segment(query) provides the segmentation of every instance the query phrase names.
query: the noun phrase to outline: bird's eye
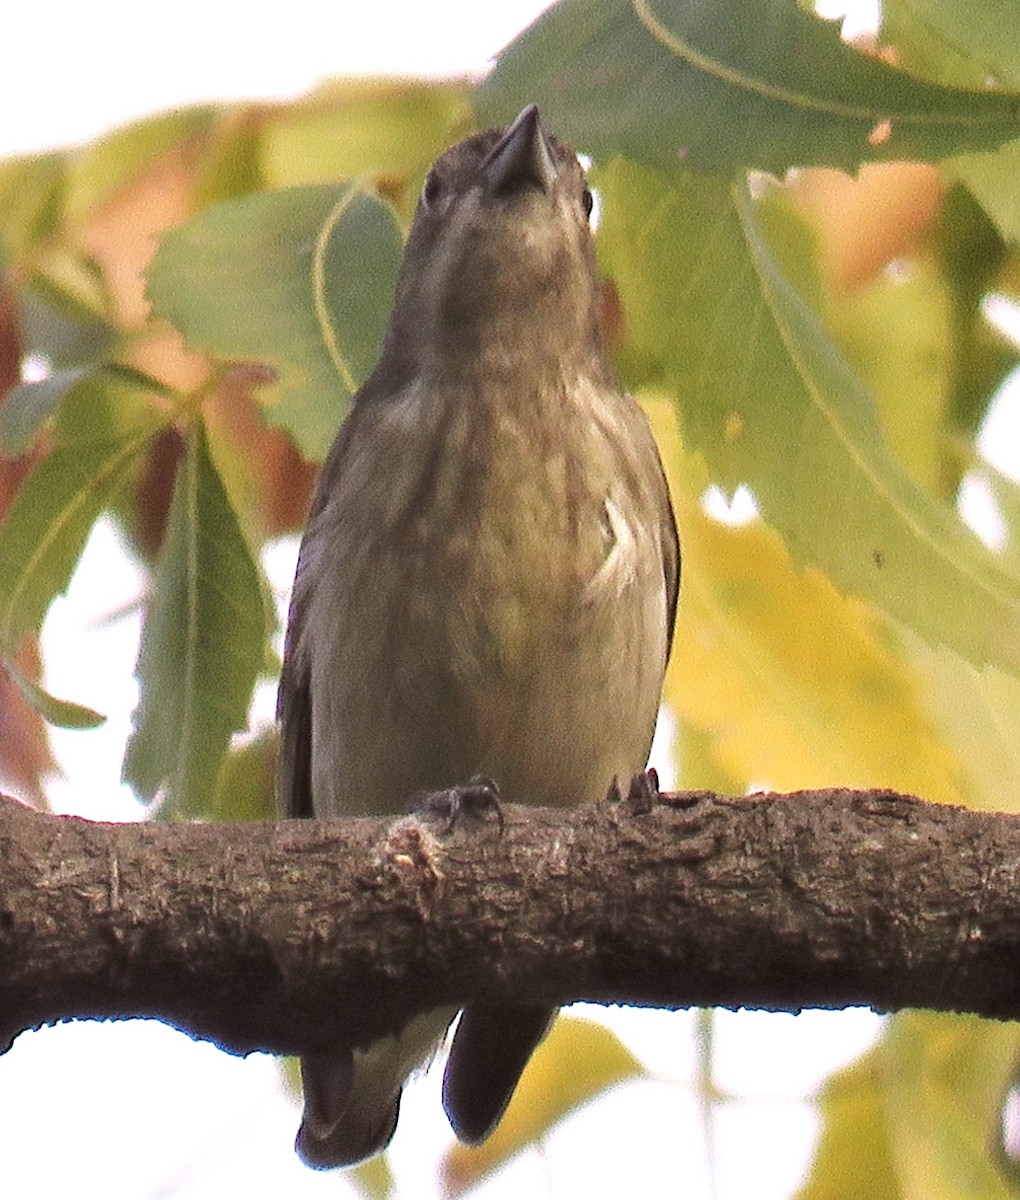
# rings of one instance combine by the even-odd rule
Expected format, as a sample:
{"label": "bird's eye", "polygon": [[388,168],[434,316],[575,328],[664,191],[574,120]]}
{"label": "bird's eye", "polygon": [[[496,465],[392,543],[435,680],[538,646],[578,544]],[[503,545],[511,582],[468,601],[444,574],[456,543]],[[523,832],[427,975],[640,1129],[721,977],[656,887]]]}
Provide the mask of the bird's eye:
{"label": "bird's eye", "polygon": [[586,187],[583,192],[582,197],[582,206],[584,210],[586,218],[590,219],[593,210],[594,200],[593,195],[590,189]]}
{"label": "bird's eye", "polygon": [[442,191],[442,185],[438,177],[435,172],[430,172],[425,182],[422,193],[422,201],[425,207],[430,207],[437,201]]}

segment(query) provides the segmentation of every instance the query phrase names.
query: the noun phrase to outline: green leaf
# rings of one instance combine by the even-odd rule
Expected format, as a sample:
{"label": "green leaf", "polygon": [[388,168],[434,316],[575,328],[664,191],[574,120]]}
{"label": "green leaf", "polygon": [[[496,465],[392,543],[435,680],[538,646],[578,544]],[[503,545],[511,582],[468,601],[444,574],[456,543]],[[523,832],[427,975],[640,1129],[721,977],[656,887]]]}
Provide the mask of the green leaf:
{"label": "green leaf", "polygon": [[[945,196],[939,217],[935,244],[941,274],[951,298],[951,320],[948,343],[953,365],[950,391],[952,427],[964,433],[968,445],[977,432],[995,394],[1018,362],[1017,347],[985,318],[983,306],[987,294],[995,288],[1008,261],[1009,250],[992,223],[966,187],[956,186]],[[958,484],[959,464],[953,481]]]}
{"label": "green leaf", "polygon": [[138,392],[173,397],[173,391],[162,382],[127,364],[115,363],[100,363],[92,367],[77,367],[57,372],[40,381],[20,384],[7,393],[0,408],[0,452],[14,457],[29,449],[43,426],[78,386],[91,379],[101,386],[103,379],[124,384]]}
{"label": "green leaf", "polygon": [[988,214],[1003,238],[1015,242],[1020,240],[1020,191],[1017,187],[1017,179],[1020,174],[1020,145],[1011,144],[994,153],[969,155],[954,159],[948,165],[951,174],[964,183]]}
{"label": "green leaf", "polygon": [[1011,564],[1016,571],[1020,572],[1020,483],[1006,476],[986,463],[982,463],[977,472],[979,479],[983,479],[987,484],[996,507],[1005,524],[1007,532],[1007,543],[1003,551],[1004,556]]}
{"label": "green leaf", "polygon": [[997,146],[1020,135],[1020,96],[928,84],[851,48],[840,40],[838,26],[807,13],[795,0],[729,0],[725,3],[693,4],[686,0],[563,0],[543,15],[499,56],[496,68],[477,93],[476,106],[482,121],[505,122],[528,102],[538,101],[550,128],[601,160],[620,154],[652,166],[671,168],[681,159],[694,170],[727,173],[750,166],[779,173],[794,165],[826,164],[850,170],[869,160],[928,159]]}
{"label": "green leaf", "polygon": [[1020,776],[1020,680],[990,668],[978,670],[944,647],[933,648],[898,628],[900,645],[918,684],[918,692],[948,751],[953,755],[961,802],[969,807],[990,812],[1018,812],[1020,806],[1015,780]]}
{"label": "green leaf", "polygon": [[597,178],[605,199],[599,237],[604,259],[619,288],[629,340],[622,363],[633,381],[664,379],[676,398],[686,443],[705,455],[712,477],[728,489],[745,482],[752,488],[767,520],[784,536],[796,561],[821,566],[841,589],[868,598],[933,642],[949,645],[978,666],[989,662],[1020,675],[1020,582],[944,507],[911,483],[881,439],[873,403],[819,323],[779,271],[764,238],[750,196],[714,180],[676,174],[669,181],[619,160]]}
{"label": "green leaf", "polygon": [[385,329],[403,242],[393,211],[356,181],[253,196],[221,204],[167,235],[149,272],[148,295],[158,313],[170,319],[192,346],[227,359],[267,363],[277,371],[277,383],[267,390],[269,420],[286,428],[302,452],[313,458],[323,458],[353,393],[373,367]]}
{"label": "green leaf", "polygon": [[107,720],[105,716],[88,707],[55,697],[24,675],[10,659],[5,657],[1,660],[3,668],[30,706],[44,717],[50,724],[69,729],[92,729],[101,725]]}
{"label": "green leaf", "polygon": [[[684,554],[683,604],[663,693],[682,730],[681,763],[691,747],[715,778],[719,790],[737,794],[763,779],[776,789],[823,786],[836,779],[848,787],[885,786],[945,802],[961,802],[955,762],[933,730],[915,678],[872,608],[839,594],[822,572],[795,568],[781,538],[760,519],[732,526],[709,517],[701,500],[708,482],[702,456],[684,453],[677,443],[676,418],[666,399],[638,393],[655,433],[670,483]],[[700,730],[707,740],[689,742]]]}
{"label": "green leaf", "polygon": [[54,305],[71,317],[83,322],[106,323],[110,315],[110,301],[106,279],[97,264],[81,251],[60,242],[56,242],[38,247],[32,258],[32,285]]}
{"label": "green leaf", "polygon": [[812,1174],[796,1200],[1006,1200],[1015,1193],[990,1154],[997,1142],[1001,1102],[1015,1067],[1019,1033],[1017,1025],[949,1014],[904,1012],[890,1018],[881,1042],[869,1053],[825,1083],[821,1099],[823,1130]]}
{"label": "green leaf", "polygon": [[[924,67],[942,79],[952,63],[970,63],[970,77],[977,80],[992,74],[1001,82],[1013,86],[1020,85],[1020,26],[1015,0],[982,0],[978,3],[960,4],[958,0],[883,0],[883,33],[890,31],[898,50],[907,50],[911,62],[918,62],[922,49],[925,54]],[[962,66],[957,66],[956,73],[962,73]]]}
{"label": "green leaf", "polygon": [[7,393],[0,408],[0,452],[10,457],[15,457],[25,452],[31,447],[42,427],[73,388],[84,379],[87,373],[86,368],[79,367],[55,373],[40,381],[20,384]]}
{"label": "green leaf", "polygon": [[204,813],[212,804],[218,774],[232,732],[245,726],[249,700],[263,660],[266,622],[258,568],[210,455],[204,428],[197,423],[190,432],[186,454],[179,468],[164,546],[156,568],[143,633],[137,668],[141,697],[124,763],[124,778],[148,800],[165,784],[169,798],[168,812],[189,817]]}
{"label": "green leaf", "polygon": [[67,157],[63,154],[55,152],[43,155],[14,159],[0,164],[0,244],[15,263],[26,256],[54,232],[59,215],[66,174]]}
{"label": "green leaf", "polygon": [[263,732],[237,749],[232,749],[225,757],[219,772],[213,800],[203,813],[212,821],[272,820],[277,815],[275,782],[278,741],[276,727]]}
{"label": "green leaf", "polygon": [[143,397],[114,382],[97,377],[80,383],[60,410],[55,425],[56,448],[38,464],[22,486],[0,530],[0,645],[11,651],[23,633],[38,630],[52,599],[65,589],[94,522],[110,504],[130,472],[144,454],[152,437],[169,419],[152,408]]}
{"label": "green leaf", "polygon": [[825,310],[826,324],[877,405],[885,441],[913,480],[936,495],[946,476],[944,459],[946,422],[951,369],[950,304],[943,278],[932,261],[919,258],[898,274],[884,272],[851,291],[829,295]]}
{"label": "green leaf", "polygon": [[24,354],[41,355],[52,370],[57,371],[101,361],[111,349],[115,336],[112,327],[92,316],[82,320],[80,312],[71,315],[62,302],[54,303],[44,297],[40,288],[32,285],[19,290],[17,298],[19,332]]}
{"label": "green leaf", "polygon": [[194,198],[196,211],[261,189],[266,185],[261,170],[260,121],[261,113],[258,106],[239,104],[220,111],[217,120],[207,133],[200,162],[196,164]]}
{"label": "green leaf", "polygon": [[[957,0],[886,0],[883,4],[883,37],[891,40],[903,65],[941,83],[979,86],[992,74],[1007,86],[1020,87],[1020,29],[1015,0],[984,0],[979,4],[959,4]],[[996,153],[970,153],[952,159],[946,166],[948,172],[967,186],[987,212],[1002,235],[1015,241],[1020,237],[1020,202],[1016,181],[1020,165],[1020,144],[1005,145]]]}

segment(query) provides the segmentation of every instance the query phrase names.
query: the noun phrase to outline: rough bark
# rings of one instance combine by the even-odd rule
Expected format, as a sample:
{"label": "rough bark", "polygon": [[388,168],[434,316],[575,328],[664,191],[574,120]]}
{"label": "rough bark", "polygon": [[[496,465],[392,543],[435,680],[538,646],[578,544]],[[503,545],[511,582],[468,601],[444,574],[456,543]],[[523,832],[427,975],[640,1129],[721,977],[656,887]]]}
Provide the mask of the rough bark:
{"label": "rough bark", "polygon": [[744,1005],[789,1010],[862,1004],[885,1010],[920,1006],[1020,1019],[1020,818],[934,805],[892,793],[835,790],[732,798],[703,794],[666,795],[653,804],[626,801],[573,810],[507,808],[464,812],[453,823],[441,816],[227,825],[104,824],[37,813],[14,802],[0,800],[0,1046],[26,1028],[71,1017],[154,1016],[231,1050],[293,1052],[341,1037],[357,1042],[401,1025],[413,1012],[478,996],[556,1003],[584,1000],[663,1006]]}

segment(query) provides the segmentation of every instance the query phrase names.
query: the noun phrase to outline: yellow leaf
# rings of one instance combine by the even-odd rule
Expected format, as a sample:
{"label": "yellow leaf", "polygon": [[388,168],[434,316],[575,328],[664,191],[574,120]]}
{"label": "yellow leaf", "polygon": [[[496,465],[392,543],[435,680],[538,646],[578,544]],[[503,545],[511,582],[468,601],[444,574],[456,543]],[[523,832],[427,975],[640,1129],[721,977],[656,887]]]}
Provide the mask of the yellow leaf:
{"label": "yellow leaf", "polygon": [[390,175],[402,181],[409,174],[423,172],[434,157],[455,139],[458,131],[468,132],[472,116],[463,83],[366,78],[330,81],[299,102],[283,107],[271,115],[261,131],[261,166],[269,188],[328,182],[363,175]]}
{"label": "yellow leaf", "polygon": [[447,1193],[458,1195],[544,1133],[563,1116],[617,1082],[645,1074],[639,1062],[611,1031],[594,1021],[561,1015],[530,1061],[504,1117],[491,1138],[475,1149],[456,1144],[449,1150],[441,1166]]}
{"label": "yellow leaf", "polygon": [[932,493],[945,497],[948,409],[955,349],[951,322],[949,292],[934,262],[920,257],[903,266],[899,273],[886,272],[849,294],[828,295],[825,307],[826,323],[873,396],[887,444],[915,481]]}
{"label": "yellow leaf", "polygon": [[1020,1038],[1019,1026],[957,1015],[907,1012],[894,1017],[878,1049],[885,1116],[894,1168],[903,1200],[1007,1200],[1016,1193],[997,1166],[992,1153],[998,1139],[1000,1109],[1014,1066]]}
{"label": "yellow leaf", "polygon": [[823,1088],[820,1104],[824,1125],[811,1176],[795,1200],[1006,1200],[1015,1193],[995,1162],[994,1149],[998,1141],[1001,1105],[1015,1065],[1020,1026],[953,1014],[903,1012],[891,1018],[881,1042],[859,1061],[830,1079]]}
{"label": "yellow leaf", "polygon": [[857,787],[881,786],[912,792],[937,801],[959,801],[955,760],[936,734],[921,702],[913,674],[889,638],[885,626],[864,602],[841,595],[821,571],[796,568],[780,536],[758,519],[742,526],[728,526],[707,516],[700,500],[706,481],[698,461],[682,452],[670,403],[653,399],[646,402],[671,480],[683,554],[683,577],[676,637],[666,683],[666,699],[682,722],[706,735],[718,770],[743,784],[788,789],[838,785]]}
{"label": "yellow leaf", "polygon": [[931,648],[903,629],[901,639],[919,680],[929,711],[961,765],[964,801],[968,806],[989,811],[1017,811],[1020,805],[1015,782],[1020,775],[1020,681],[990,667],[980,671],[945,647]]}
{"label": "yellow leaf", "polygon": [[879,1081],[876,1055],[874,1051],[828,1080],[823,1089],[820,1106],[824,1123],[810,1178],[794,1200],[902,1200],[894,1173]]}

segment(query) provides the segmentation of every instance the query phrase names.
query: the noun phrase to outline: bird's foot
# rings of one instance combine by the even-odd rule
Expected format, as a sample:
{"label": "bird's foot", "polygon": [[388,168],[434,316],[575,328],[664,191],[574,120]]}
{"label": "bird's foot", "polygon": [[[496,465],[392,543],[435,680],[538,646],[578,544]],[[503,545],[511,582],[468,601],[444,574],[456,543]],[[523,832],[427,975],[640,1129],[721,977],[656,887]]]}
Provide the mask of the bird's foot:
{"label": "bird's foot", "polygon": [[452,833],[459,820],[465,817],[478,819],[491,813],[495,814],[501,836],[505,829],[505,821],[499,787],[495,780],[481,775],[475,775],[466,784],[425,794],[415,801],[413,808],[415,812],[445,818],[446,822],[444,833]]}
{"label": "bird's foot", "polygon": [[622,803],[624,798],[635,814],[643,814],[651,811],[660,796],[658,774],[654,768],[649,768],[632,776],[625,798],[621,791],[618,778],[614,777],[608,790],[606,800],[610,803]]}

